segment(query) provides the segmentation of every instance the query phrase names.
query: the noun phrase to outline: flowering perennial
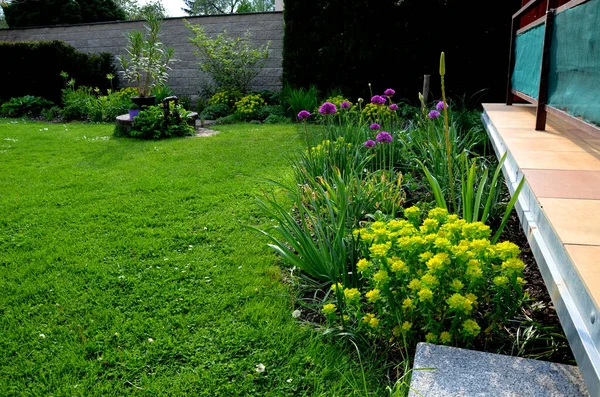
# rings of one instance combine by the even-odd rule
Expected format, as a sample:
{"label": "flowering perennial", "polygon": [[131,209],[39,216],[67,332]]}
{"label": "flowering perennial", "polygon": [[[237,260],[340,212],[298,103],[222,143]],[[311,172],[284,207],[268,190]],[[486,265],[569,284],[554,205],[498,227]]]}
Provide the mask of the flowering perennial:
{"label": "flowering perennial", "polygon": [[326,102],[321,105],[321,106],[318,111],[320,114],[325,115],[329,115],[337,113],[337,109],[336,105],[330,102]]}
{"label": "flowering perennial", "polygon": [[415,206],[405,210],[405,219],[373,222],[364,228],[354,231],[354,235],[361,240],[363,256],[356,264],[356,269],[362,279],[361,288],[346,288],[338,283],[336,289],[343,288],[343,295],[334,295],[335,303],[329,302],[322,309],[331,322],[339,320],[336,311],[343,315],[346,326],[354,327],[367,333],[394,339],[404,339],[409,343],[423,340],[450,345],[467,345],[478,337],[488,338],[515,314],[523,297],[523,263],[518,257],[520,251],[515,244],[506,241],[492,246],[489,240],[491,232],[489,227],[479,222],[469,223],[441,208],[432,209],[425,220],[421,221],[421,210]]}

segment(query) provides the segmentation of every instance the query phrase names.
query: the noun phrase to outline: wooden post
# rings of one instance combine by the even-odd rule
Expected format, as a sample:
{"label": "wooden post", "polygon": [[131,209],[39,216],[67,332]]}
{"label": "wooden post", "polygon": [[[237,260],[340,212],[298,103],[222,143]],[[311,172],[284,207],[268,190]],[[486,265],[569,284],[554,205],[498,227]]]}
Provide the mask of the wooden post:
{"label": "wooden post", "polygon": [[430,89],[430,75],[426,74],[425,76],[424,74],[423,90],[422,95],[423,93],[423,101],[426,106],[427,106],[428,101],[428,97]]}
{"label": "wooden post", "polygon": [[550,54],[555,13],[556,0],[548,0],[544,33],[541,68],[540,73],[540,83],[538,93],[538,100],[536,112],[536,130],[541,131],[545,130],[547,115],[546,107],[548,99],[548,77],[550,66]]}
{"label": "wooden post", "polygon": [[509,66],[507,80],[506,103],[509,106],[513,104],[512,83],[512,76],[514,69],[515,64],[514,55],[515,47],[516,35],[518,24],[513,16],[511,24],[511,30],[509,54]]}

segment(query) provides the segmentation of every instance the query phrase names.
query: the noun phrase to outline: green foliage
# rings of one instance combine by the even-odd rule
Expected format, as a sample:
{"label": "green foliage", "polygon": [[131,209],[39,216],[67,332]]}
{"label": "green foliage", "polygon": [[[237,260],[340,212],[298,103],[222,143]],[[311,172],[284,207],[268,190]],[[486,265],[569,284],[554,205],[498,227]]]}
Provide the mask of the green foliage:
{"label": "green foliage", "polygon": [[193,135],[195,131],[193,127],[189,125],[187,118],[188,112],[179,105],[170,105],[167,115],[162,104],[158,106],[152,106],[140,111],[134,122],[133,127],[129,132],[129,136],[136,138],[149,139],[157,139],[175,137],[181,137],[187,135]]}
{"label": "green foliage", "polygon": [[57,106],[52,106],[51,108],[43,109],[40,113],[40,114],[45,120],[50,122],[55,120],[60,114],[61,109]]}
{"label": "green foliage", "polygon": [[270,115],[266,117],[263,121],[263,123],[268,124],[290,124],[292,123],[289,117],[275,114],[270,114]]}
{"label": "green foliage", "polygon": [[[356,264],[362,283],[359,289],[345,284],[334,284],[333,303],[329,303],[322,308],[329,320],[356,331],[402,341],[411,346],[422,340],[449,345],[468,346],[477,337],[482,340],[491,339],[516,313],[524,297],[522,288],[524,263],[518,258],[520,251],[516,245],[509,242],[492,245],[489,240],[491,230],[480,222],[468,223],[440,208],[431,210],[422,223],[420,211],[416,206],[405,209],[406,219],[396,219],[386,222],[375,222],[354,232],[362,242],[362,258]],[[344,322],[338,316],[342,314],[347,316]]]}
{"label": "green foliage", "polygon": [[241,92],[235,89],[228,89],[217,92],[208,100],[208,105],[225,104],[231,108],[235,108],[235,103],[241,99],[243,95]]}
{"label": "green foliage", "polygon": [[284,112],[280,106],[272,105],[265,105],[256,113],[255,118],[258,120],[263,121],[267,119],[271,115],[279,117],[288,121],[290,121],[290,119],[289,118],[284,116]]}
{"label": "green foliage", "polygon": [[124,20],[126,16],[122,9],[117,6],[113,0],[47,0],[43,1],[31,0],[19,0],[2,4],[7,23],[12,28],[64,24],[88,23],[120,20]]}
{"label": "green foliage", "polygon": [[157,84],[152,88],[151,95],[155,96],[156,98],[156,103],[160,103],[166,98],[172,96],[174,96],[174,91],[165,84]]}
{"label": "green foliage", "polygon": [[216,124],[226,125],[227,124],[234,124],[242,122],[242,119],[240,118],[238,114],[234,113],[223,117],[217,118],[215,121]]}
{"label": "green foliage", "polygon": [[42,110],[52,107],[53,103],[40,97],[31,96],[30,94],[22,97],[11,98],[8,102],[3,103],[0,108],[2,115],[13,117],[31,116],[32,117],[38,116]]}
{"label": "green foliage", "polygon": [[256,94],[251,95],[247,95],[242,98],[235,104],[236,112],[242,119],[247,120],[252,120],[256,118],[258,114],[265,105],[265,102],[260,95]]}
{"label": "green foliage", "polygon": [[251,41],[251,36],[249,30],[241,37],[232,38],[225,31],[212,38],[207,36],[202,26],[192,24],[186,21],[186,25],[194,35],[189,41],[196,47],[195,54],[199,56],[199,69],[209,75],[220,90],[231,89],[246,93],[252,80],[256,77],[264,65],[269,55],[270,42],[264,46],[256,48]]}
{"label": "green foliage", "polygon": [[282,106],[288,111],[290,116],[295,118],[300,111],[305,110],[309,111],[316,108],[318,104],[318,96],[319,92],[313,84],[308,89],[302,88],[297,89],[284,85],[281,94],[281,98]]}
{"label": "green foliage", "polygon": [[70,79],[67,83],[67,87],[63,91],[62,103],[63,107],[60,113],[63,119],[68,120],[76,120],[100,122],[113,122],[118,115],[125,114],[132,107],[131,94],[137,92],[132,88],[127,88],[112,92],[110,89],[106,95],[101,95],[100,90],[85,86],[80,86],[75,89],[75,79]]}
{"label": "green foliage", "polygon": [[231,108],[225,104],[220,104],[210,105],[205,108],[200,114],[202,119],[209,120],[216,120],[225,117],[229,115],[233,112]]}
{"label": "green foliage", "polygon": [[106,79],[106,74],[115,73],[112,54],[107,53],[89,54],[76,51],[74,47],[59,41],[43,41],[39,42],[0,42],[0,59],[10,59],[10,62],[0,62],[0,75],[4,76],[0,93],[0,98],[7,100],[12,97],[28,95],[40,96],[59,104],[61,98],[61,89],[65,88],[59,73],[64,71],[77,80],[80,84],[97,87],[104,91],[110,88],[110,81]]}
{"label": "green foliage", "polygon": [[[446,48],[449,62],[460,62],[460,67],[448,67],[448,75],[454,83],[449,89],[449,96],[470,95],[485,89],[481,102],[503,102],[505,95],[507,58],[500,50],[487,57],[472,57],[473,48],[507,48],[507,37],[510,33],[511,15],[522,6],[519,0],[510,0],[497,4],[475,0],[452,1],[440,0],[384,0],[376,2],[365,0],[328,2],[326,6],[319,0],[286,0],[284,10],[283,83],[304,88],[313,83],[324,93],[339,86],[350,98],[364,97],[364,89],[370,81],[377,92],[391,86],[396,87],[397,96],[412,99],[423,84],[423,74],[432,74],[438,70],[438,54]],[[473,21],[471,17],[473,8],[489,18]],[[436,28],[425,29],[417,16],[426,16],[428,25]],[[441,37],[440,32],[452,32],[451,37]]]}
{"label": "green foliage", "polygon": [[214,15],[240,13],[251,12],[265,12],[274,10],[274,0],[184,0],[185,6],[184,10],[189,16],[204,15]]}
{"label": "green foliage", "polygon": [[130,83],[136,83],[139,97],[144,97],[149,96],[153,88],[158,85],[165,85],[167,81],[169,72],[171,69],[169,65],[174,61],[173,56],[174,50],[171,48],[163,48],[163,44],[159,41],[159,37],[162,20],[152,13],[146,14],[145,35],[143,31],[135,30],[128,33],[128,46],[126,49],[128,55],[118,57],[119,62],[124,70],[120,72]]}
{"label": "green foliage", "polygon": [[158,0],[146,3],[147,4],[140,5],[137,0],[115,0],[115,3],[125,12],[127,20],[139,20],[147,18],[148,13],[154,14],[157,18],[162,19],[167,17],[166,9],[162,3],[162,0]]}

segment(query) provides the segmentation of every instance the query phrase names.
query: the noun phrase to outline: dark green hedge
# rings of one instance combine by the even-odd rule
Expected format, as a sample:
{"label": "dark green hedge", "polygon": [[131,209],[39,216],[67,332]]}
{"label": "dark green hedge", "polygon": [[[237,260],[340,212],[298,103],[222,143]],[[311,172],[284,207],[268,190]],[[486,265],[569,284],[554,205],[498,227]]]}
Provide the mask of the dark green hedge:
{"label": "dark green hedge", "polygon": [[315,84],[324,93],[334,88],[341,88],[348,96],[366,98],[369,94],[367,83],[372,82],[374,93],[380,93],[388,87],[394,88],[398,94],[412,101],[417,101],[417,93],[422,91],[423,74],[432,74],[432,91],[439,96],[439,53],[445,50],[447,63],[447,88],[452,96],[470,96],[481,90],[486,90],[482,100],[499,101],[504,99],[507,66],[511,16],[520,6],[520,0],[487,1],[467,0],[286,0],[284,9],[285,29],[283,57],[283,82],[297,87]]}
{"label": "dark green hedge", "polygon": [[47,41],[45,42],[0,42],[0,59],[7,61],[0,62],[0,76],[2,76],[2,87],[0,91],[0,99],[6,99],[28,95],[39,96],[59,104],[61,96],[61,90],[64,86],[64,81],[60,75],[61,71],[66,71],[71,77],[76,79],[77,85],[87,85],[103,89],[110,88],[110,82],[105,78],[108,73],[116,74],[112,59],[112,55],[107,53],[95,54],[87,54],[76,51],[73,47],[60,41]]}

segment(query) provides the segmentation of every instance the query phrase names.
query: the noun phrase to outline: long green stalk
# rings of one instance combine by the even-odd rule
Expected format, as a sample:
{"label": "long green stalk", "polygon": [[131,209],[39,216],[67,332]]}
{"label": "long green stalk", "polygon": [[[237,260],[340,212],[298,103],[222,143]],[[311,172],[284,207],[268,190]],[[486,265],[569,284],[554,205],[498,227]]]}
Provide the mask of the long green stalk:
{"label": "long green stalk", "polygon": [[449,126],[447,104],[446,96],[445,91],[445,55],[442,51],[440,59],[440,72],[441,80],[442,96],[444,107],[445,140],[446,147],[448,168],[449,174],[449,183],[450,189],[449,193],[451,200],[454,213],[457,211],[456,198],[455,200],[454,182],[452,162],[451,155],[451,147],[449,133]]}

